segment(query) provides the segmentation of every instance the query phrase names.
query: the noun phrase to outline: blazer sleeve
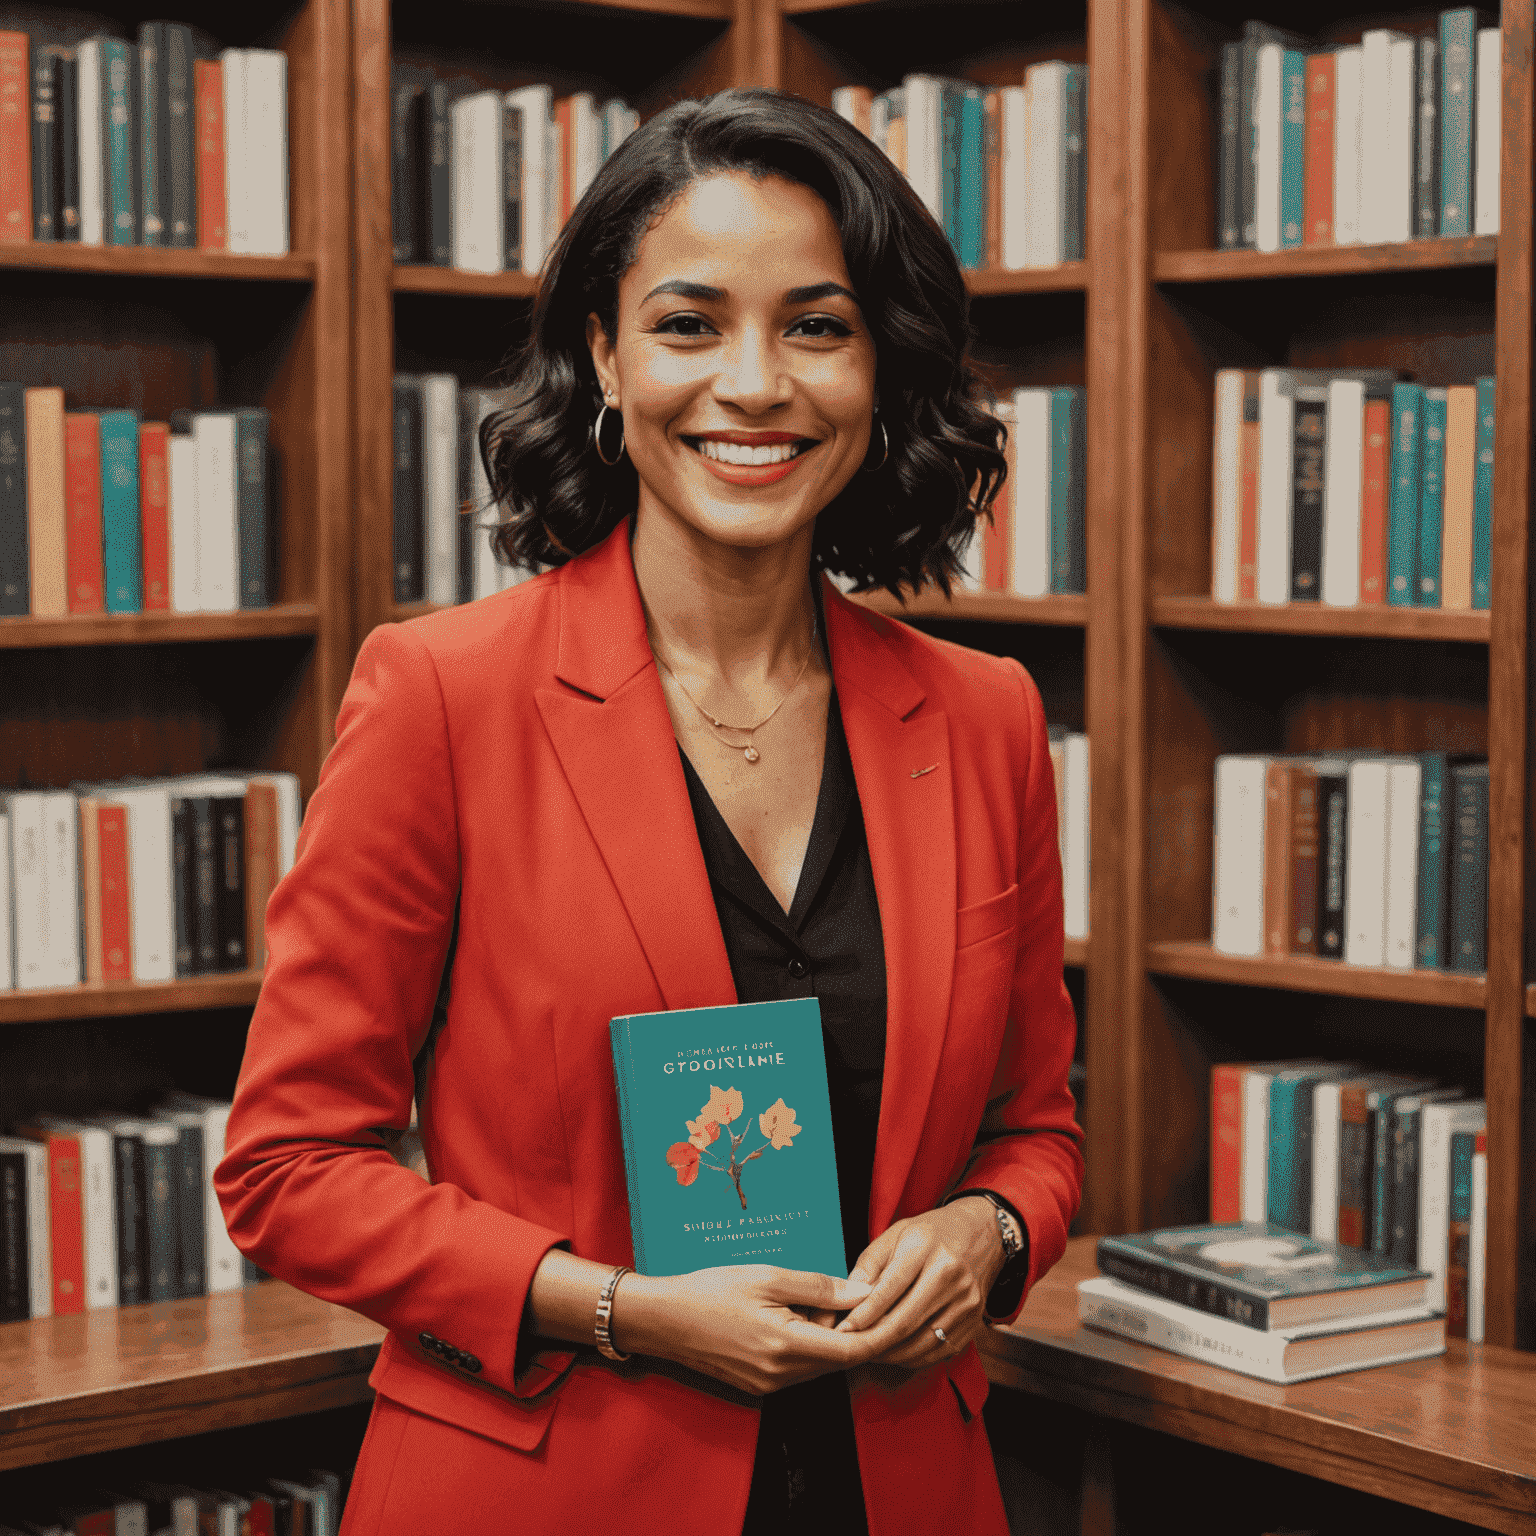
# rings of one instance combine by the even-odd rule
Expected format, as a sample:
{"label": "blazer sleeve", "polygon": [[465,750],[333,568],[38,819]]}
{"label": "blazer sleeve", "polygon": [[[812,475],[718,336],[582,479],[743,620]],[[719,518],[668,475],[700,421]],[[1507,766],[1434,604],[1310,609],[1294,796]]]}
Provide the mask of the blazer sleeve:
{"label": "blazer sleeve", "polygon": [[1017,661],[1011,661],[1022,698],[1023,740],[1015,757],[1015,792],[1018,811],[1018,949],[1003,1043],[974,1149],[955,1191],[991,1189],[1011,1203],[1025,1222],[1029,1241],[1028,1273],[1016,1307],[999,1321],[1012,1321],[1037,1279],[1063,1257],[1069,1226],[1080,1202],[1085,1167],[1068,1075],[1075,1049],[1077,1020],[1063,979],[1064,929],[1061,864],[1058,849],[1055,787],[1043,707],[1035,684]]}
{"label": "blazer sleeve", "polygon": [[431,1185],[395,1161],[388,1144],[409,1122],[413,1090],[412,1059],[424,1041],[441,979],[460,882],[453,766],[443,699],[433,658],[411,629],[389,624],[372,632],[360,651],[338,718],[336,739],[306,813],[294,866],[271,897],[267,916],[268,968],[252,1020],[215,1185],[231,1237],[242,1252],[274,1277],[379,1321],[414,1348],[423,1333],[440,1340],[460,1379],[515,1393],[514,1360],[527,1291],[543,1254],[567,1238],[444,1184]]}

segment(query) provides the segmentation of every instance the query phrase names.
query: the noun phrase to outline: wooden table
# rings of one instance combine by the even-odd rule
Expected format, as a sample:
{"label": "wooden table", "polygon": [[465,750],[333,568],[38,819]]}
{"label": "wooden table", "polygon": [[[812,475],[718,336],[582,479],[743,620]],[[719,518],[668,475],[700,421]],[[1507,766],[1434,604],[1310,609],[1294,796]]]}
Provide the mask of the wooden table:
{"label": "wooden table", "polygon": [[[1080,1528],[1085,1532],[1125,1529],[1125,1511],[1116,1512],[1113,1425],[1133,1425],[1500,1532],[1536,1533],[1536,1355],[1451,1341],[1446,1356],[1279,1387],[1084,1327],[1077,1319],[1076,1284],[1096,1273],[1093,1237],[1072,1239],[1065,1259],[1036,1287],[1014,1327],[989,1331],[982,1343],[991,1382],[1084,1413],[1094,1428],[1084,1449]],[[1000,1463],[1009,1451],[993,1432]]]}

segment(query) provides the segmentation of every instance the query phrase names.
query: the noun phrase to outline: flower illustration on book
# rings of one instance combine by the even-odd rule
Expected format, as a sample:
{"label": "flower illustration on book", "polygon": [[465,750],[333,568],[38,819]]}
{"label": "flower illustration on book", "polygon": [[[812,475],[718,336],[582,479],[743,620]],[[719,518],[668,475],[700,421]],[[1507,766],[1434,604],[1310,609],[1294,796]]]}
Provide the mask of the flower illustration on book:
{"label": "flower illustration on book", "polygon": [[[741,1148],[751,1131],[749,1126],[736,1133],[729,1128],[743,1118],[746,1109],[741,1091],[711,1086],[709,1103],[701,1107],[696,1120],[685,1120],[689,1139],[672,1144],[666,1151],[666,1163],[675,1170],[679,1186],[688,1187],[695,1183],[702,1168],[721,1172],[731,1179],[742,1209],[747,1209],[747,1200],[740,1181],[745,1165],[771,1150],[777,1151],[793,1145],[793,1138],[804,1129],[796,1121],[796,1113],[781,1097],[758,1116],[758,1128],[766,1141],[742,1156]],[[726,1147],[710,1153],[724,1135]]]}

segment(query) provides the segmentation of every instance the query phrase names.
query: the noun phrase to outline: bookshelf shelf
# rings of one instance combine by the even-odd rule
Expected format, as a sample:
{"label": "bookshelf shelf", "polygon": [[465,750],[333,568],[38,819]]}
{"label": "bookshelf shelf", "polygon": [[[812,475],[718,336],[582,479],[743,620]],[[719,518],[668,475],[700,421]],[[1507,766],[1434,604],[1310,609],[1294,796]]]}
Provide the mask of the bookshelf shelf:
{"label": "bookshelf shelf", "polygon": [[1034,598],[999,592],[954,592],[947,598],[940,592],[930,590],[909,598],[904,605],[885,591],[857,594],[854,600],[880,613],[901,619],[934,618],[1067,627],[1082,627],[1088,622],[1089,606],[1086,595],[1062,594]]}
{"label": "bookshelf shelf", "polygon": [[316,279],[317,261],[306,255],[263,256],[199,250],[128,246],[87,246],[74,243],[29,242],[0,245],[0,269],[24,269],[118,277],[179,278],[308,283]]}
{"label": "bookshelf shelf", "polygon": [[0,991],[0,1025],[42,1022],[56,1020],[182,1012],[255,1005],[263,979],[260,970],[187,978],[168,982],[98,983],[73,987]]}
{"label": "bookshelf shelf", "polygon": [[1014,271],[990,268],[967,270],[964,275],[968,292],[977,297],[1082,292],[1088,289],[1088,264],[1084,261],[1072,261],[1049,267]]}
{"label": "bookshelf shelf", "polygon": [[0,1471],[179,1436],[192,1421],[199,1431],[238,1426],[370,1400],[367,1381],[385,1330],[357,1314],[314,1298],[277,1281],[267,1281],[218,1295],[0,1324]]}
{"label": "bookshelf shelf", "polygon": [[1206,597],[1164,596],[1151,599],[1151,620],[1155,626],[1193,630],[1449,641],[1487,644],[1492,623],[1488,610],[1459,611],[1374,605],[1350,608],[1311,604],[1218,603]]}
{"label": "bookshelf shelf", "polygon": [[1261,280],[1271,278],[1367,274],[1495,265],[1498,253],[1498,236],[1449,237],[1370,246],[1319,246],[1292,248],[1274,252],[1206,250],[1169,250],[1157,252],[1152,258],[1153,281],[1166,284]]}
{"label": "bookshelf shelf", "polygon": [[120,645],[142,645],[270,638],[317,634],[321,620],[318,604],[303,602],[229,613],[151,613],[73,616],[62,618],[0,618],[0,649]]}
{"label": "bookshelf shelf", "polygon": [[1068,967],[1085,968],[1088,962],[1089,946],[1088,939],[1068,936],[1065,941],[1065,963]]}
{"label": "bookshelf shelf", "polygon": [[1525,1013],[1527,1017],[1536,1017],[1536,983],[1526,986],[1525,993]]}
{"label": "bookshelf shelf", "polygon": [[536,280],[521,272],[506,271],[491,273],[470,272],[437,265],[397,265],[393,268],[392,291],[465,297],[532,299],[537,287]]}
{"label": "bookshelf shelf", "polygon": [[1152,941],[1147,947],[1147,968],[1155,974],[1206,981],[1415,1004],[1481,1009],[1486,1001],[1485,977],[1434,970],[1369,967],[1298,956],[1274,957],[1232,956],[1215,951],[1208,943],[1185,941]]}

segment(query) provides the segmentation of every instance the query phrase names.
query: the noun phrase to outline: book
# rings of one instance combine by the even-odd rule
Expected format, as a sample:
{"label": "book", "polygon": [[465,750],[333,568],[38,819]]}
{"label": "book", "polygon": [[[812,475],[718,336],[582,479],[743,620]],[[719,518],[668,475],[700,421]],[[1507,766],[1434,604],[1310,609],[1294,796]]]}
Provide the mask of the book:
{"label": "book", "polygon": [[1486,1132],[1486,1103],[1482,1099],[1424,1103],[1420,1113],[1420,1169],[1417,1265],[1430,1276],[1426,1303],[1441,1311],[1447,1307],[1447,1269],[1449,1234],[1449,1197],[1451,1173],[1451,1138],[1457,1132]]}
{"label": "book", "polygon": [[1422,768],[1415,758],[1389,760],[1387,767],[1386,848],[1384,935],[1384,963],[1390,967],[1409,969],[1415,964],[1417,925],[1417,887]]}
{"label": "book", "polygon": [[171,608],[187,614],[201,609],[201,572],[200,527],[198,513],[198,471],[199,457],[194,414],[186,410],[172,411],[167,442],[168,488],[168,519],[171,573]]}
{"label": "book", "polygon": [[1065,75],[1063,113],[1064,157],[1061,226],[1062,259],[1066,262],[1085,258],[1087,161],[1087,130],[1086,115],[1088,72],[1086,65],[1069,64]]}
{"label": "book", "polygon": [[1306,57],[1306,98],[1303,244],[1333,244],[1335,134],[1334,113],[1336,66],[1334,53],[1320,52]]}
{"label": "book", "polygon": [[165,152],[163,171],[167,246],[190,249],[198,245],[196,172],[197,121],[193,71],[194,45],[191,30],[185,25],[166,23],[164,27],[164,118],[163,129]]}
{"label": "book", "polygon": [[57,58],[56,73],[57,106],[58,188],[57,239],[79,243],[81,236],[79,65],[75,56],[70,50],[62,50]]}
{"label": "book", "polygon": [[113,1137],[115,1185],[115,1208],[117,1216],[117,1266],[120,1306],[136,1305],[149,1300],[148,1199],[145,1176],[144,1122],[131,1118],[118,1118],[106,1123]]}
{"label": "book", "polygon": [[37,241],[53,241],[57,239],[58,186],[57,77],[58,54],[51,46],[34,46],[31,51],[30,68],[32,238]]}
{"label": "book", "polygon": [[1269,759],[1260,756],[1222,755],[1216,761],[1212,948],[1227,954],[1256,955],[1263,954],[1263,879],[1265,778]]}
{"label": "book", "polygon": [[502,140],[500,161],[503,193],[502,204],[503,231],[502,236],[503,262],[507,270],[521,270],[523,230],[522,187],[523,179],[523,113],[521,107],[503,97],[501,103]]}
{"label": "book", "polygon": [[392,62],[390,84],[391,181],[390,185],[392,256],[397,265],[423,261],[425,244],[421,230],[421,208],[418,193],[423,172],[423,115],[424,85],[423,72]]}
{"label": "book", "polygon": [[95,839],[98,865],[99,909],[96,920],[99,929],[100,979],[104,982],[127,982],[133,978],[130,868],[129,861],[128,807],[118,803],[97,799],[94,803]]}
{"label": "book", "polygon": [[1011,589],[1022,596],[1042,596],[1051,589],[1051,504],[1052,482],[1051,445],[1051,391],[1041,388],[1024,388],[1013,392],[1016,475],[1012,482],[1012,544]]}
{"label": "book", "polygon": [[1478,408],[1476,387],[1469,385],[1447,387],[1444,454],[1441,587],[1440,604],[1445,609],[1468,610],[1472,603],[1473,534]]}
{"label": "book", "polygon": [[450,606],[455,600],[459,492],[457,468],[458,382],[453,374],[427,374],[420,377],[424,565],[423,594],[428,601]]}
{"label": "book", "polygon": [[0,795],[9,822],[11,883],[16,964],[15,985],[22,989],[78,985],[80,978],[78,886],[78,828],[74,797],[67,792],[29,791]]}
{"label": "book", "polygon": [[[1363,525],[1365,384],[1357,379],[1340,378],[1327,384],[1324,420],[1323,489],[1318,517],[1321,552],[1320,596],[1323,602],[1337,606],[1355,606],[1361,599]],[[1298,520],[1302,509],[1303,491],[1299,484],[1296,493]]]}
{"label": "book", "polygon": [[140,141],[140,65],[136,45],[105,35],[99,39],[104,81],[107,242],[113,245],[134,245],[141,242],[140,177],[142,151]]}
{"label": "book", "polygon": [[77,100],[76,115],[77,160],[76,173],[79,191],[80,239],[83,244],[97,246],[104,244],[107,224],[105,170],[105,137],[107,129],[102,56],[100,40],[93,37],[76,44],[75,55]]}
{"label": "book", "polygon": [[28,1209],[29,1158],[36,1156],[40,1149],[31,1144],[0,1139],[0,1323],[24,1320],[31,1316],[31,1274]]}
{"label": "book", "polygon": [[1219,121],[1217,145],[1217,248],[1224,250],[1241,248],[1241,182],[1240,167],[1241,139],[1239,118],[1241,103],[1243,49],[1239,42],[1227,42],[1222,45],[1219,85]]}
{"label": "book", "polygon": [[1051,569],[1050,591],[1064,593],[1086,592],[1084,434],[1083,423],[1084,391],[1079,387],[1061,387],[1050,390],[1051,472],[1050,505]]}
{"label": "book", "polygon": [[1089,836],[1090,758],[1088,738],[1082,733],[1068,732],[1064,738],[1063,809],[1062,841],[1063,863],[1063,899],[1065,930],[1067,937],[1087,939],[1089,927],[1090,855]]}
{"label": "book", "polygon": [[102,478],[103,559],[106,612],[111,613],[135,613],[143,610],[143,558],[142,553],[139,461],[139,422],[136,410],[103,411],[100,423]]}
{"label": "book", "polygon": [[1229,1063],[1213,1065],[1211,1075],[1210,1211],[1213,1223],[1235,1222],[1241,1219],[1244,1081],[1247,1063]]}
{"label": "book", "polygon": [[1259,418],[1259,462],[1257,482],[1256,573],[1256,598],[1263,603],[1285,603],[1291,598],[1292,501],[1295,464],[1295,375],[1288,370],[1268,369],[1260,373]]}
{"label": "book", "polygon": [[1379,1315],[1362,1328],[1326,1323],[1263,1331],[1134,1289],[1107,1276],[1078,1283],[1080,1322],[1146,1344],[1243,1374],[1283,1385],[1399,1361],[1424,1358],[1444,1352],[1445,1322],[1426,1308],[1410,1308]]}
{"label": "book", "polygon": [[1427,1095],[1438,1091],[1431,1080],[1426,1079],[1407,1088],[1400,1083],[1368,1090],[1366,1097],[1371,1139],[1371,1163],[1367,1170],[1370,1242],[1371,1251],[1383,1256],[1391,1253],[1395,1218],[1396,1169],[1395,1164],[1396,1141],[1395,1134],[1397,1101],[1412,1094]]}
{"label": "book", "polygon": [[502,178],[500,160],[502,129],[502,98],[492,91],[482,91],[456,99],[450,106],[450,160],[454,217],[452,223],[452,265],[459,270],[490,272],[501,270],[503,263]]}
{"label": "book", "polygon": [[238,434],[237,413],[226,411],[195,412],[192,423],[196,457],[196,546],[198,562],[197,590],[200,609],[207,612],[236,612],[239,607],[240,583],[238,493]]}
{"label": "book", "polygon": [[68,611],[66,461],[64,395],[62,388],[26,388],[24,395],[26,441],[27,507],[31,613],[36,616],[63,617]]}
{"label": "book", "polygon": [[[1238,111],[1240,143],[1239,149],[1241,230],[1241,245],[1251,248],[1258,246],[1257,224],[1261,199],[1257,169],[1259,161],[1259,114],[1266,109],[1259,88],[1259,60],[1264,47],[1305,49],[1305,40],[1261,22],[1249,20],[1243,28]],[[1278,113],[1278,89],[1273,99]],[[1279,123],[1266,114],[1265,121]],[[1273,184],[1278,191],[1277,178]]]}
{"label": "book", "polygon": [[1450,970],[1476,974],[1486,971],[1489,828],[1489,771],[1487,763],[1469,763],[1452,766],[1452,836],[1449,937]]}
{"label": "book", "polygon": [[168,112],[168,83],[166,72],[165,22],[143,22],[138,30],[139,98],[138,140],[139,160],[139,242],[146,246],[166,246],[166,221],[168,214],[168,177],[166,121]]}
{"label": "book", "polygon": [[843,1277],[847,1274],[818,1002],[811,998],[617,1017],[611,1030],[636,1269],[643,1274],[672,1275],[722,1264],[763,1263]]}
{"label": "book", "polygon": [[1476,1133],[1471,1131],[1454,1131],[1450,1138],[1450,1183],[1448,1209],[1448,1236],[1446,1282],[1446,1336],[1465,1339],[1468,1331],[1468,1285],[1470,1262],[1472,1167]]}
{"label": "book", "polygon": [[522,113],[522,175],[520,201],[522,215],[521,270],[528,276],[538,275],[547,252],[549,145],[548,127],[552,111],[552,93],[548,85],[531,85],[505,93],[505,105]]}
{"label": "book", "polygon": [[1311,1231],[1313,1121],[1314,1091],[1318,1082],[1344,1074],[1348,1069],[1338,1064],[1312,1062],[1282,1068],[1270,1077],[1268,1092],[1268,1139],[1264,1219],[1293,1233]]}
{"label": "book", "polygon": [[100,418],[93,412],[70,412],[65,415],[66,492],[66,554],[68,611],[73,614],[101,613],[105,611],[104,590]]}
{"label": "book", "polygon": [[1292,463],[1290,581],[1290,601],[1319,601],[1321,594],[1323,542],[1323,507],[1325,488],[1326,440],[1328,429],[1328,386],[1301,384],[1295,388],[1293,412],[1294,454]]}
{"label": "book", "polygon": [[47,1163],[48,1224],[51,1290],[50,1311],[53,1316],[82,1313],[86,1310],[85,1253],[80,1147],[78,1135],[67,1129],[44,1121],[30,1121],[17,1127],[17,1135],[35,1141],[44,1151]]}
{"label": "book", "polygon": [[282,51],[260,48],[244,50],[246,115],[243,151],[249,233],[247,249],[255,254],[284,255],[289,250],[287,66],[286,55]]}
{"label": "book", "polygon": [[1029,110],[1029,267],[1052,266],[1063,260],[1059,211],[1064,193],[1064,107],[1067,65],[1061,61],[1049,61],[1029,66],[1024,76]]}
{"label": "book", "polygon": [[1281,91],[1279,247],[1292,248],[1303,244],[1305,227],[1306,137],[1308,114],[1307,57],[1301,50],[1286,49],[1281,58]]}
{"label": "book", "polygon": [[1429,1276],[1356,1250],[1284,1230],[1270,1223],[1236,1223],[1175,1227],[1147,1233],[1100,1238],[1096,1248],[1100,1272],[1131,1287],[1258,1330],[1281,1329],[1341,1319],[1357,1319],[1424,1305]]}
{"label": "book", "polygon": [[1439,234],[1462,237],[1472,232],[1473,159],[1474,143],[1476,11],[1468,7],[1441,12],[1439,19],[1439,51],[1441,63],[1440,162],[1441,201]]}
{"label": "book", "polygon": [[79,816],[80,894],[82,913],[82,970],[85,983],[98,985],[102,980],[101,883],[98,807],[100,802],[93,797],[80,797],[76,803]]}
{"label": "book", "polygon": [[1416,39],[1416,98],[1415,195],[1413,233],[1416,238],[1432,238],[1440,232],[1441,179],[1440,101],[1441,88],[1439,43],[1436,37],[1424,36]]}
{"label": "book", "polygon": [[177,1263],[174,1285],[177,1297],[192,1297],[207,1294],[204,1184],[211,1178],[212,1168],[206,1163],[204,1147],[204,1114],[196,1109],[171,1107],[155,1110],[155,1119],[175,1127],[179,1139],[170,1156],[177,1241],[176,1247]]}
{"label": "book", "polygon": [[[30,559],[27,502],[25,391],[20,383],[0,382],[0,616],[24,616],[30,612]],[[3,114],[3,63],[0,63],[0,114]],[[0,33],[0,56],[4,56],[5,34]]]}
{"label": "book", "polygon": [[1438,968],[1446,964],[1448,936],[1450,857],[1451,853],[1449,757],[1443,752],[1420,753],[1421,781],[1420,823],[1416,889],[1417,903],[1415,943],[1415,964],[1421,967]]}
{"label": "book", "polygon": [[395,602],[419,601],[424,595],[423,548],[423,515],[422,390],[420,378],[398,373],[393,382],[393,581]]}
{"label": "book", "polygon": [[1361,239],[1360,225],[1361,161],[1363,146],[1363,47],[1357,44],[1335,50],[1335,132],[1333,233],[1334,243],[1341,245],[1359,243]]}
{"label": "book", "polygon": [[1348,803],[1345,907],[1347,918],[1344,958],[1350,964],[1377,966],[1385,964],[1388,800],[1389,794],[1389,765],[1386,759],[1353,760],[1348,767]]}
{"label": "book", "polygon": [[1413,606],[1417,600],[1418,586],[1419,522],[1422,488],[1424,388],[1418,384],[1398,383],[1392,387],[1392,474],[1390,496],[1387,571],[1388,580],[1387,599],[1388,605]]}
{"label": "book", "polygon": [[1362,40],[1361,240],[1367,243],[1406,241],[1411,236],[1414,177],[1413,144],[1416,84],[1414,39],[1388,28],[1365,31]]}
{"label": "book", "polygon": [[225,97],[220,60],[196,58],[193,62],[195,121],[195,140],[196,244],[199,249],[224,251],[227,247],[226,156],[224,112]]}
{"label": "book", "polygon": [[1270,253],[1281,248],[1284,181],[1286,97],[1288,50],[1278,43],[1267,43],[1259,49],[1254,85],[1253,107],[1254,131],[1253,171],[1255,189],[1254,247]]}
{"label": "book", "polygon": [[6,1164],[15,1175],[20,1198],[12,1197],[7,1208],[7,1266],[10,1276],[5,1286],[14,1310],[18,1289],[16,1275],[25,1275],[25,1311],[19,1317],[39,1318],[52,1316],[53,1295],[48,1154],[42,1143],[25,1137],[0,1136],[0,1158],[13,1154]]}
{"label": "book", "polygon": [[1445,437],[1448,395],[1444,388],[1426,388],[1423,392],[1422,455],[1418,528],[1416,605],[1431,607],[1441,607],[1441,575],[1443,542]]}
{"label": "book", "polygon": [[247,151],[250,134],[248,76],[246,49],[223,49],[218,58],[223,94],[222,114],[224,133],[226,220],[226,250],[248,254],[252,249],[251,208],[251,179]]}
{"label": "book", "polygon": [[1476,382],[1477,426],[1475,452],[1471,595],[1471,608],[1487,610],[1491,604],[1491,527],[1493,516],[1496,387],[1494,377],[1481,377]]}
{"label": "book", "polygon": [[244,408],[234,410],[236,539],[238,547],[238,606],[245,611],[269,606],[269,542],[274,524],[270,514],[270,414],[265,408]]}
{"label": "book", "polygon": [[1242,1073],[1243,1112],[1242,1116],[1241,1191],[1239,1221],[1263,1223],[1267,1218],[1269,1181],[1269,1157],[1272,1147],[1270,1117],[1272,1090],[1275,1079],[1282,1074],[1319,1067],[1324,1064],[1314,1061],[1277,1061],[1247,1064]]}
{"label": "book", "polygon": [[1364,399],[1362,437],[1359,602],[1363,604],[1384,604],[1387,596],[1388,497],[1391,480],[1391,415],[1390,386],[1367,386]]}
{"label": "book", "polygon": [[1478,1344],[1485,1342],[1486,1318],[1487,1164],[1486,1132],[1477,1132],[1474,1137],[1472,1154],[1468,1246],[1467,1313],[1467,1341]]}
{"label": "book", "polygon": [[239,785],[239,792],[213,796],[210,801],[215,843],[214,875],[216,888],[214,897],[216,950],[212,969],[222,972],[237,972],[247,968],[248,957],[245,857],[245,786]]}
{"label": "book", "polygon": [[150,422],[139,425],[140,513],[140,532],[143,567],[142,586],[144,611],[166,611],[170,608],[171,562],[169,511],[168,425]]}
{"label": "book", "polygon": [[1474,232],[1479,235],[1498,234],[1500,226],[1500,162],[1503,116],[1502,32],[1498,27],[1485,27],[1478,30],[1475,67],[1476,89],[1475,109]]}
{"label": "book", "polygon": [[245,919],[248,948],[248,963],[252,969],[264,969],[267,957],[264,926],[267,903],[279,877],[277,790],[272,785],[251,782],[247,784],[244,805],[245,850],[244,855],[246,908]]}
{"label": "book", "polygon": [[1212,598],[1219,602],[1234,602],[1238,595],[1238,544],[1242,505],[1243,482],[1241,456],[1245,374],[1239,369],[1220,369],[1215,376],[1212,481]]}
{"label": "book", "polygon": [[[243,1282],[243,1258],[228,1234],[211,1178],[204,1178],[203,1187],[204,1274],[209,1295],[239,1288]],[[176,1090],[164,1096],[156,1110],[160,1114],[189,1111],[201,1116],[204,1166],[210,1173],[223,1160],[228,1116],[231,1107],[229,1103]]]}
{"label": "book", "polygon": [[1282,955],[1290,952],[1292,905],[1290,884],[1291,870],[1290,850],[1293,824],[1292,781],[1293,761],[1286,758],[1274,758],[1268,763],[1265,778],[1263,873],[1264,954]]}
{"label": "book", "polygon": [[1386,1251],[1397,1263],[1417,1264],[1421,1166],[1421,1118],[1425,1105],[1459,1100],[1463,1094],[1458,1087],[1442,1087],[1398,1096],[1392,1101],[1390,1114],[1391,1162],[1391,1196],[1389,1217],[1379,1232]]}
{"label": "book", "polygon": [[30,39],[24,31],[0,31],[0,242],[21,243],[31,240],[33,219],[30,138]]}
{"label": "book", "polygon": [[1293,761],[1290,772],[1291,800],[1291,826],[1285,856],[1289,863],[1290,914],[1287,929],[1287,952],[1294,954],[1316,954],[1318,949],[1319,830],[1318,774],[1315,764],[1309,761]]}

